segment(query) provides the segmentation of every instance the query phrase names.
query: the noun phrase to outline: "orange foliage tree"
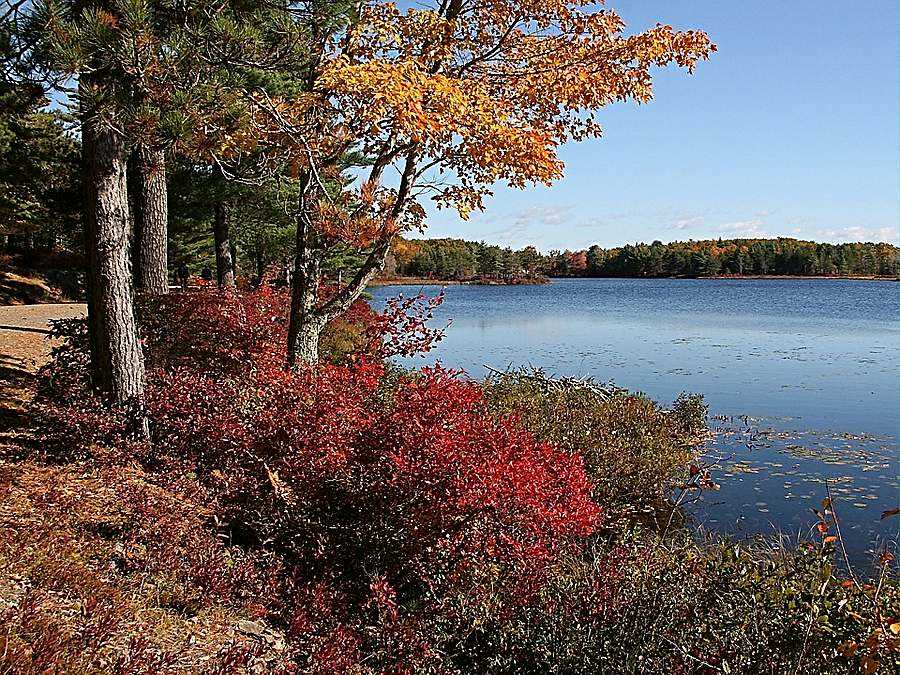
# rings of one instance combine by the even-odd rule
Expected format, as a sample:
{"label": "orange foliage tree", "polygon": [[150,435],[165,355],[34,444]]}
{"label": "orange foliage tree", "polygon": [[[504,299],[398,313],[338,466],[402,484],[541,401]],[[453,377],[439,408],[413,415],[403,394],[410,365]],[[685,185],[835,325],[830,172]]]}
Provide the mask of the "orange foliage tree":
{"label": "orange foliage tree", "polygon": [[[395,234],[424,226],[423,199],[433,199],[439,208],[453,208],[464,218],[482,206],[493,185],[501,181],[517,189],[561,178],[564,166],[557,153],[564,142],[600,136],[597,112],[609,103],[632,100],[642,104],[652,98],[651,67],[673,64],[689,69],[716,49],[706,34],[658,25],[636,35],[626,35],[623,20],[606,6],[583,0],[430,0],[405,10],[392,2],[372,1],[348,4],[342,18],[326,3],[306,3],[295,21],[307,21],[310,49],[301,93],[277,96],[260,87],[250,92],[255,128],[233,140],[231,151],[241,151],[248,143],[287,158],[300,189],[297,211],[297,248],[288,353],[291,363],[315,363],[319,333],[328,321],[346,309],[381,268]],[[323,261],[330,248],[350,245],[367,251],[358,272],[325,300],[319,297]],[[350,156],[365,157],[365,162],[348,162]]]}

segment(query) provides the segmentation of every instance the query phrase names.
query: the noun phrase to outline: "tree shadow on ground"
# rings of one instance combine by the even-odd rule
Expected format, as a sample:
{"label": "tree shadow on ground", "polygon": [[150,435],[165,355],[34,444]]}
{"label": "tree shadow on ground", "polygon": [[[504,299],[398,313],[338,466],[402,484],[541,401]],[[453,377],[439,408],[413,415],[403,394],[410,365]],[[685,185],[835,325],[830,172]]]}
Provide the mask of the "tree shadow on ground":
{"label": "tree shadow on ground", "polygon": [[28,370],[24,362],[20,359],[4,354],[0,354],[0,433],[23,427],[28,425],[27,404],[30,399],[34,381],[34,374]]}

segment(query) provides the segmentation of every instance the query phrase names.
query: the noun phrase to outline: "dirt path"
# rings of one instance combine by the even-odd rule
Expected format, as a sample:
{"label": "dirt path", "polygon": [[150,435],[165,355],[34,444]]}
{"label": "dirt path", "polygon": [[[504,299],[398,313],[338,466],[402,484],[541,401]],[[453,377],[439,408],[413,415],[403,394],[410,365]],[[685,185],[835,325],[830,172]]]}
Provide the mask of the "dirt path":
{"label": "dirt path", "polygon": [[50,349],[50,343],[47,338],[50,320],[83,316],[86,314],[86,305],[78,303],[71,304],[50,304],[7,306],[0,306],[0,362],[5,367],[11,367],[28,372],[33,372],[46,362]]}
{"label": "dirt path", "polygon": [[33,375],[47,360],[52,346],[48,336],[50,319],[71,318],[85,315],[87,307],[83,304],[41,304],[35,305],[0,306],[0,415],[10,415],[19,410],[30,395],[30,382]]}

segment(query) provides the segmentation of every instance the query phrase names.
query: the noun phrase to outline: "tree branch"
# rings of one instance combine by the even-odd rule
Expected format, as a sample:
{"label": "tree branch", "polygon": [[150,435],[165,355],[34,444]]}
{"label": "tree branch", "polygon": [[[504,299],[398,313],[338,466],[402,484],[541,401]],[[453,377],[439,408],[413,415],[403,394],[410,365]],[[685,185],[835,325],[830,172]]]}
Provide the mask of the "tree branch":
{"label": "tree branch", "polygon": [[[362,292],[375,275],[383,268],[393,237],[393,232],[386,232],[377,242],[361,267],[352,280],[331,299],[320,308],[319,313],[325,321],[329,321],[347,311],[352,303]],[[415,172],[418,153],[418,145],[413,145],[408,152],[396,199],[390,213],[390,221],[396,220],[402,213],[411,189]]]}

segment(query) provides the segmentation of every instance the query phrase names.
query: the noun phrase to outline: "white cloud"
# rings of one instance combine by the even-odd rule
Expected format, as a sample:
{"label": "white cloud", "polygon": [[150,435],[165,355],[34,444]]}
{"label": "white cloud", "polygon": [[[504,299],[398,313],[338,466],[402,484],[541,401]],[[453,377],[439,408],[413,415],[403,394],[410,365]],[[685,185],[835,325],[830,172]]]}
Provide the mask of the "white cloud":
{"label": "white cloud", "polygon": [[515,222],[520,225],[561,225],[571,218],[572,206],[544,206],[532,205],[518,212],[515,216]]}
{"label": "white cloud", "polygon": [[763,227],[763,221],[760,217],[747,220],[731,222],[723,224],[715,228],[716,232],[721,235],[726,235],[730,237],[745,238],[759,238],[771,236]]}
{"label": "white cloud", "polygon": [[884,227],[878,228],[859,226],[849,226],[844,228],[824,229],[820,229],[815,232],[817,239],[824,239],[836,242],[880,242],[897,243],[900,239],[900,234],[896,227]]}
{"label": "white cloud", "polygon": [[700,225],[704,222],[705,218],[700,215],[696,216],[681,218],[670,225],[670,228],[676,230],[685,230],[694,228]]}
{"label": "white cloud", "polygon": [[499,224],[508,223],[505,227],[486,233],[485,240],[503,245],[520,246],[522,241],[532,239],[535,232],[545,228],[558,227],[571,222],[573,207],[564,205],[559,206],[553,205],[547,206],[533,205],[522,209],[508,216],[491,219]]}
{"label": "white cloud", "polygon": [[724,236],[740,238],[750,238],[771,236],[765,226],[765,220],[775,212],[768,209],[761,209],[753,213],[752,217],[745,217],[744,219],[728,221],[724,223],[716,225],[714,216],[710,213],[704,214],[686,214],[679,217],[667,227],[672,230],[684,231],[689,230],[699,230],[698,235],[703,236]]}

